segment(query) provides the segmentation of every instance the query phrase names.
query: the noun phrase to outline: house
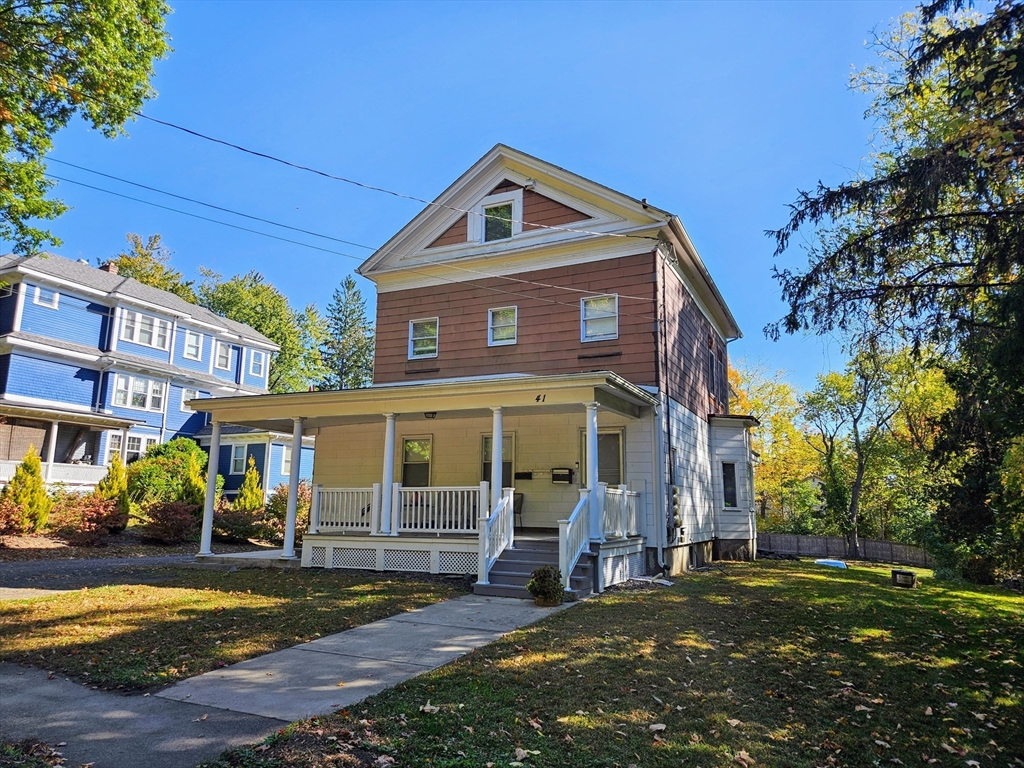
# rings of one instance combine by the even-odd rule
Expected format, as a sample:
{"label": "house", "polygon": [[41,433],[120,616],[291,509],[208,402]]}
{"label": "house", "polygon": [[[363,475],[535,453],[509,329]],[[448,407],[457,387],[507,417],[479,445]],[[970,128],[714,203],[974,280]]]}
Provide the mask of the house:
{"label": "house", "polygon": [[250,327],[219,316],[174,295],[119,275],[113,262],[97,268],[51,254],[29,256],[0,256],[0,462],[0,483],[8,480],[31,444],[41,452],[47,482],[88,488],[104,477],[111,456],[118,452],[127,463],[139,457],[151,446],[180,436],[193,437],[206,425],[207,415],[193,408],[189,401],[216,396],[256,395],[267,392],[271,358],[278,346]]}
{"label": "house", "polygon": [[[234,497],[240,489],[251,457],[260,476],[265,497],[280,485],[289,481],[293,452],[291,436],[278,432],[241,426],[226,425],[222,428],[218,461],[219,473],[224,479],[223,492],[228,497]],[[301,479],[310,480],[312,475],[315,441],[313,437],[303,437],[299,473]],[[206,425],[194,437],[209,454],[212,437],[212,426]]]}
{"label": "house", "polygon": [[[681,570],[714,557],[751,557],[754,551],[753,464],[748,433],[754,419],[728,413],[727,344],[741,335],[733,317],[677,216],[508,147],[498,144],[358,268],[378,291],[374,385],[362,390],[219,398],[197,405],[212,415],[213,445],[223,424],[293,433],[293,442],[315,434],[314,505],[301,553],[303,566],[477,574],[476,591],[486,594],[521,594],[530,569],[540,562],[558,563],[567,588],[587,592],[644,573]],[[209,553],[210,498],[201,555]],[[287,536],[283,557],[295,556]]]}

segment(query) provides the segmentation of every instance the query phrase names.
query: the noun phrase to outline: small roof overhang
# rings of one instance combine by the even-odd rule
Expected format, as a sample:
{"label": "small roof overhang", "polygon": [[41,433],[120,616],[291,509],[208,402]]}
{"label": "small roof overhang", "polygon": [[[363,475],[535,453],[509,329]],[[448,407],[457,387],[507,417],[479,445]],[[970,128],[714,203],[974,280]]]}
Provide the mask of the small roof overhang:
{"label": "small roof overhang", "polygon": [[199,399],[188,401],[194,410],[210,413],[213,421],[248,426],[290,434],[294,419],[303,419],[306,434],[321,427],[380,422],[386,413],[394,413],[398,419],[422,419],[428,412],[434,418],[464,418],[491,414],[491,408],[499,407],[511,414],[577,412],[583,403],[596,402],[602,407],[637,419],[658,402],[656,397],[611,372],[538,376],[507,376],[402,384],[379,385],[361,389]]}
{"label": "small roof overhang", "polygon": [[710,414],[708,420],[714,426],[732,426],[737,427],[752,428],[760,426],[760,421],[755,417],[751,415],[715,414]]}
{"label": "small roof overhang", "polygon": [[120,418],[113,415],[89,412],[83,412],[47,407],[16,404],[0,401],[0,416],[11,416],[19,418],[34,419],[87,426],[96,429],[129,429],[134,426],[144,423],[140,420]]}

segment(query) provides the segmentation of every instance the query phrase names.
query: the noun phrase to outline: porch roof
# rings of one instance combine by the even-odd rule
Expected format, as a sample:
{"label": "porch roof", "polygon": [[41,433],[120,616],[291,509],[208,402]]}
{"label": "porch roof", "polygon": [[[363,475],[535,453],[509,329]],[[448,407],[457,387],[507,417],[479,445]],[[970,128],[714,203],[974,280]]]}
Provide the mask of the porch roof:
{"label": "porch roof", "polygon": [[108,414],[61,409],[57,407],[25,405],[8,402],[0,401],[0,415],[4,415],[21,418],[81,425],[96,429],[129,429],[134,426],[144,423],[140,420],[123,418]]}
{"label": "porch roof", "polygon": [[658,402],[658,398],[610,371],[577,374],[504,376],[430,382],[387,384],[352,390],[308,392],[197,399],[188,402],[194,410],[210,413],[214,421],[290,433],[294,419],[305,419],[304,430],[336,425],[378,422],[386,412],[420,418],[432,413],[439,417],[465,417],[490,414],[490,408],[501,407],[511,414],[574,412],[584,403],[595,402],[612,411],[636,418]]}

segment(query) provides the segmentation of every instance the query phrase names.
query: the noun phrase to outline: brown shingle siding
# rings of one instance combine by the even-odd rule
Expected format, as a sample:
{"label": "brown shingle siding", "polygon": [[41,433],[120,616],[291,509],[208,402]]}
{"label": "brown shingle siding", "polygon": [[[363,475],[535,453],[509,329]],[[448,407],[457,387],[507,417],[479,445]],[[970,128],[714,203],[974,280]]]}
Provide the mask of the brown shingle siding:
{"label": "brown shingle siding", "polygon": [[465,213],[441,235],[427,247],[430,248],[466,243],[468,238],[468,223],[467,216]]}

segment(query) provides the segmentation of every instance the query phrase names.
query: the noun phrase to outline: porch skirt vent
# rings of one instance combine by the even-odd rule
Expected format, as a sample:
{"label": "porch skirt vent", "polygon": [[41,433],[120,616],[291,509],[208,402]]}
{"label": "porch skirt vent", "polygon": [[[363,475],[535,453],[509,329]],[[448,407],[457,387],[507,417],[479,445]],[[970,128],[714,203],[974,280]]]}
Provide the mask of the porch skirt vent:
{"label": "porch skirt vent", "polygon": [[406,571],[429,572],[430,568],[430,551],[390,550],[384,550],[383,565],[384,570],[397,570]]}
{"label": "porch skirt vent", "polygon": [[602,565],[604,585],[609,586],[624,582],[633,577],[644,575],[645,569],[643,552],[610,556],[604,559]]}
{"label": "porch skirt vent", "polygon": [[467,574],[476,572],[478,563],[478,554],[470,552],[446,551],[439,552],[439,572],[450,574]]}
{"label": "porch skirt vent", "polygon": [[374,550],[368,549],[334,548],[332,554],[332,568],[339,568],[364,569],[374,569],[376,565],[376,554]]}
{"label": "porch skirt vent", "polygon": [[326,563],[326,547],[312,547],[310,561],[310,566],[324,568]]}

